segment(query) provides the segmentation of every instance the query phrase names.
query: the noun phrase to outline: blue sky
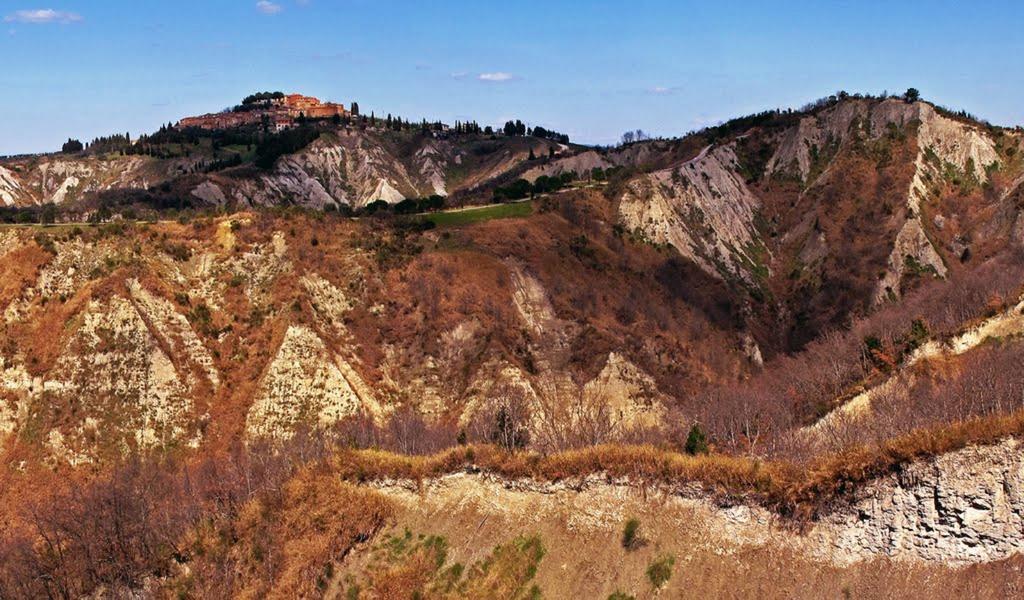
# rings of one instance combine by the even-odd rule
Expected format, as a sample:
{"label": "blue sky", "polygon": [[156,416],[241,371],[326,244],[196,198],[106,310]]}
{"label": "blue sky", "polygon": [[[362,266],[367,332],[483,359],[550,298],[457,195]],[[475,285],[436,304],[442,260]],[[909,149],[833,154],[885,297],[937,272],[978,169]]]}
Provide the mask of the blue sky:
{"label": "blue sky", "polygon": [[956,108],[963,108],[999,124],[1024,124],[1023,1],[758,2],[641,0],[629,2],[506,1],[270,0],[42,0],[0,0],[0,154],[56,150],[69,135],[84,140],[114,132],[144,133],[183,116],[219,110],[258,90],[298,91],[345,103],[357,100],[363,110],[450,121],[472,118],[489,125],[514,117],[569,133],[576,142],[613,143],[624,130],[639,128],[666,137],[766,108],[797,106],[840,89],[878,93],[918,87],[926,98]]}

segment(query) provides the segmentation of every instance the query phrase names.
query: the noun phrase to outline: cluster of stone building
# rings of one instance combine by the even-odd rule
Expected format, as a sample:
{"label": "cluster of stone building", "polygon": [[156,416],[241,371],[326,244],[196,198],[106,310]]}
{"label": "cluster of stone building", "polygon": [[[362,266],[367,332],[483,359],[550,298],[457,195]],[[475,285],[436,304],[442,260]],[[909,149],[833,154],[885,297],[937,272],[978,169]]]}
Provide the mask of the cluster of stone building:
{"label": "cluster of stone building", "polygon": [[267,125],[271,130],[278,131],[293,126],[301,119],[328,119],[336,117],[344,118],[350,115],[343,104],[329,102],[325,103],[316,98],[299,94],[292,94],[279,98],[271,99],[257,106],[181,119],[177,125],[178,129],[197,128],[212,130],[227,129],[250,125]]}

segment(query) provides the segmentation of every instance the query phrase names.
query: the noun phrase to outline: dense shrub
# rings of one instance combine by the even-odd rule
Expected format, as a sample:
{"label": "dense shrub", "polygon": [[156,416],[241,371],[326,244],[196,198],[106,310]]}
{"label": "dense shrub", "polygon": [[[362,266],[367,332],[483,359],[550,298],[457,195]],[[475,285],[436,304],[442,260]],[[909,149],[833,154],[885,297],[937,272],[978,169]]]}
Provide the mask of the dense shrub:
{"label": "dense shrub", "polygon": [[552,176],[542,175],[537,178],[533,184],[524,179],[519,179],[508,185],[495,188],[494,193],[494,199],[499,202],[523,199],[535,195],[555,192],[563,188],[569,183],[577,178],[577,174],[573,172],[565,172],[560,175]]}
{"label": "dense shrub", "polygon": [[631,550],[638,546],[640,542],[640,521],[635,518],[631,518],[625,523],[622,539],[622,545],[624,549]]}
{"label": "dense shrub", "polygon": [[495,188],[494,193],[494,199],[497,201],[519,200],[530,196],[533,191],[533,185],[524,179],[519,179],[509,185]]}
{"label": "dense shrub", "polygon": [[648,567],[646,571],[647,576],[651,584],[655,589],[659,589],[665,585],[671,577],[676,558],[670,555],[662,555],[652,562]]}
{"label": "dense shrub", "polygon": [[[170,461],[133,459],[86,484],[76,485],[30,505],[21,525],[0,532],[0,597],[87,597],[102,591],[103,596],[134,596],[154,576],[182,597],[307,596],[324,566],[382,527],[390,509],[382,497],[324,475],[321,466],[328,448],[322,440],[300,433],[288,442],[272,448],[258,443],[201,459],[192,465]],[[192,576],[180,577],[177,565],[187,563]]]}

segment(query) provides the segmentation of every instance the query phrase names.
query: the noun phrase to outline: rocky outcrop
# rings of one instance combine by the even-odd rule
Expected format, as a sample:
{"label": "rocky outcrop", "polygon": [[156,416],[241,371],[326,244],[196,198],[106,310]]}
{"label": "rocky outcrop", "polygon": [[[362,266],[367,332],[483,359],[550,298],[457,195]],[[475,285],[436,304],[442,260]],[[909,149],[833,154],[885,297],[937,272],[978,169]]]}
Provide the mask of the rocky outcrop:
{"label": "rocky outcrop", "polygon": [[517,367],[503,360],[493,359],[480,366],[465,392],[465,403],[459,421],[461,427],[468,426],[480,411],[488,410],[495,402],[507,401],[507,396],[513,396],[523,401],[534,413],[540,400],[527,374]]}
{"label": "rocky outcrop", "polygon": [[[988,168],[1000,161],[992,139],[973,127],[938,114],[933,107],[925,103],[915,103],[911,115],[918,124],[917,131],[918,153],[906,202],[909,216],[896,238],[887,269],[876,290],[874,299],[876,304],[899,295],[899,286],[907,267],[929,269],[937,276],[945,278],[947,269],[926,234],[921,219],[921,203],[927,200],[930,194],[929,181],[941,181],[945,170],[950,167],[971,177],[981,184],[988,182]],[[894,101],[888,101],[880,106],[892,108]]]}
{"label": "rocky outcrop", "polygon": [[655,172],[632,181],[620,199],[619,217],[625,227],[656,244],[668,244],[701,267],[707,273],[718,278],[738,278],[752,283],[759,274],[767,274],[765,250],[758,239],[754,219],[761,202],[748,188],[739,173],[736,155],[732,145],[706,149],[693,159],[675,167]]}
{"label": "rocky outcrop", "polygon": [[919,218],[913,218],[906,221],[897,235],[888,262],[888,267],[875,290],[874,303],[879,304],[889,299],[898,298],[900,294],[900,283],[909,269],[921,273],[928,273],[940,277],[945,277],[948,269],[925,233]]}
{"label": "rocky outcrop", "polygon": [[998,560],[1024,550],[1024,454],[1019,441],[1011,439],[992,447],[973,447],[905,467],[895,474],[866,485],[857,491],[852,502],[826,519],[816,528],[829,554],[838,560],[847,562],[879,555],[956,564]]}
{"label": "rocky outcrop", "polygon": [[14,322],[24,317],[26,309],[33,300],[67,299],[75,295],[86,283],[103,275],[111,264],[116,264],[124,249],[116,250],[109,245],[102,243],[85,242],[77,238],[66,242],[59,242],[54,245],[56,254],[41,270],[34,286],[23,291],[21,298],[13,302],[5,308],[3,316],[5,321]]}
{"label": "rocky outcrop", "polygon": [[[941,115],[929,104],[922,102],[909,103],[895,99],[888,99],[880,102],[868,100],[848,100],[814,114],[802,117],[797,126],[788,129],[780,135],[777,147],[766,168],[766,178],[781,173],[796,174],[806,183],[816,161],[828,157],[827,148],[837,149],[856,135],[872,139],[882,136],[892,127],[900,129],[915,124],[918,145],[922,153],[933,153],[940,161],[949,163],[964,171],[969,171],[981,182],[987,181],[986,167],[999,160],[993,140],[976,127]],[[915,177],[915,189],[924,190],[923,178]]]}
{"label": "rocky outcrop", "polygon": [[[344,329],[343,318],[345,313],[353,308],[355,304],[346,293],[316,273],[310,273],[301,278],[301,282],[309,297],[312,306],[316,314],[322,318],[324,325],[340,331]],[[357,274],[350,272],[350,276]]]}
{"label": "rocky outcrop", "polygon": [[339,366],[340,359],[333,355],[315,332],[304,326],[294,325],[289,327],[275,356],[259,384],[254,402],[249,410],[246,423],[246,433],[251,438],[268,438],[285,439],[293,435],[299,427],[326,427],[341,420],[364,412],[377,417],[382,411],[372,397],[361,397],[357,389],[369,390],[367,386],[351,384],[348,378],[355,376],[355,371],[347,368],[343,371]]}
{"label": "rocky outcrop", "polygon": [[12,230],[7,231],[0,231],[0,258],[2,258],[9,252],[20,246],[21,241],[17,232]]}
{"label": "rocky outcrop", "polygon": [[595,169],[606,169],[615,166],[606,156],[594,150],[590,150],[557,159],[544,165],[532,168],[524,173],[523,178],[533,183],[539,176],[557,176],[569,172],[576,173],[578,177],[585,178]]}
{"label": "rocky outcrop", "polygon": [[191,193],[195,197],[212,205],[219,206],[224,205],[227,199],[222,189],[216,184],[209,181],[205,181],[198,185]]}
{"label": "rocky outcrop", "polygon": [[449,145],[428,137],[415,141],[419,145],[408,155],[399,152],[375,133],[340,129],[325,134],[304,149],[283,157],[268,172],[250,168],[204,173],[201,167],[215,158],[198,153],[186,158],[160,159],[138,156],[111,157],[55,155],[16,159],[0,167],[0,206],[22,206],[76,201],[95,193],[118,189],[144,189],[189,176],[187,191],[194,199],[217,206],[232,202],[245,206],[265,206],[295,204],[318,209],[342,205],[358,207],[379,199],[393,204],[407,197],[421,197],[448,193],[449,157],[453,152]]}
{"label": "rocky outcrop", "polygon": [[[51,438],[60,448],[68,450],[81,459],[96,456],[102,447],[115,452],[127,447],[149,448],[176,443],[199,444],[192,400],[174,365],[131,302],[116,295],[106,303],[92,301],[52,370],[48,373],[41,392],[34,400],[33,418],[44,419],[38,426],[52,428]],[[51,424],[46,417],[50,415],[57,417]],[[66,458],[55,454],[54,460]]]}
{"label": "rocky outcrop", "polygon": [[17,205],[24,194],[24,191],[13,173],[0,165],[0,201],[5,206],[13,206]]}
{"label": "rocky outcrop", "polygon": [[781,135],[774,153],[768,162],[765,169],[766,177],[781,173],[794,174],[806,182],[811,173],[814,161],[829,147],[835,148],[847,138],[855,119],[868,117],[869,103],[864,101],[841,103],[816,115],[808,115],[801,118],[796,126],[788,129]]}
{"label": "rocky outcrop", "polygon": [[266,299],[271,285],[280,276],[291,271],[293,266],[287,255],[287,243],[283,232],[275,231],[269,243],[256,244],[248,251],[232,257],[224,263],[224,267],[236,278],[240,279],[244,284],[247,296],[253,301],[262,301]]}
{"label": "rocky outcrop", "polygon": [[323,136],[308,147],[292,155],[282,157],[271,171],[254,178],[232,178],[225,183],[234,187],[233,197],[238,202],[251,205],[271,205],[293,203],[316,208],[344,205],[360,207],[378,199],[393,204],[409,197],[421,197],[433,194],[446,195],[446,174],[447,162],[444,150],[434,140],[424,139],[418,149],[409,158],[392,153],[389,147],[375,136],[357,132],[347,131]]}
{"label": "rocky outcrop", "polygon": [[513,303],[525,328],[530,333],[531,349],[536,356],[539,369],[546,370],[560,366],[565,359],[571,336],[571,324],[559,319],[556,314],[543,284],[520,264],[511,261],[507,263],[511,279]]}
{"label": "rocky outcrop", "polygon": [[8,206],[25,206],[49,203],[61,204],[82,199],[89,194],[118,189],[144,189],[190,172],[197,165],[195,158],[161,159],[139,156],[114,157],[48,155],[15,159],[0,167],[0,204]]}
{"label": "rocky outcrop", "polygon": [[428,141],[414,154],[414,162],[416,169],[431,188],[433,194],[444,196],[448,195],[446,180],[447,174],[448,161],[443,150],[434,142]]}
{"label": "rocky outcrop", "polygon": [[33,394],[37,393],[42,386],[41,380],[31,376],[20,363],[8,364],[4,358],[0,356],[0,445],[4,442],[7,436],[15,432],[24,422],[29,406],[28,400]]}
{"label": "rocky outcrop", "polygon": [[660,391],[652,378],[618,352],[611,352],[608,357],[605,366],[597,376],[583,386],[584,399],[589,405],[597,404],[606,407],[608,417],[615,432],[622,432],[644,428],[657,428],[664,422],[666,398]]}
{"label": "rocky outcrop", "polygon": [[784,525],[777,516],[758,506],[739,504],[724,506],[712,501],[698,485],[674,486],[644,485],[642,492],[628,479],[613,480],[599,474],[557,482],[503,478],[482,473],[460,473],[425,481],[383,481],[375,487],[402,502],[431,505],[447,514],[469,506],[485,515],[522,524],[534,523],[552,511],[564,513],[567,528],[579,536],[607,530],[621,536],[622,524],[628,517],[650,511],[657,514],[683,512],[688,516],[670,527],[668,535],[677,535],[697,522],[712,537],[715,548],[732,547],[728,553],[767,547],[826,565],[843,567],[884,558],[900,562],[956,566],[1000,560],[1024,550],[1024,456],[1016,439],[990,447],[972,447],[904,467],[897,473],[864,485],[849,502],[836,506],[823,518],[803,531]]}
{"label": "rocky outcrop", "polygon": [[153,332],[165,346],[171,349],[171,355],[177,357],[181,361],[184,378],[190,387],[195,385],[194,370],[202,374],[215,389],[220,383],[220,377],[211,355],[191,326],[185,316],[178,312],[172,303],[149,292],[136,280],[131,280],[127,282],[134,305]]}
{"label": "rocky outcrop", "polygon": [[592,379],[580,386],[565,374],[545,370],[533,376],[502,360],[492,360],[482,366],[466,390],[466,402],[460,417],[460,425],[467,426],[480,411],[485,411],[503,403],[521,402],[528,416],[531,439],[538,444],[554,443],[556,437],[565,436],[558,443],[572,443],[571,437],[585,430],[599,435],[603,441],[611,441],[637,430],[657,428],[663,424],[667,399],[650,376],[619,353],[611,352],[602,370]]}
{"label": "rocky outcrop", "polygon": [[925,224],[921,220],[921,207],[935,192],[936,182],[941,182],[948,171],[954,171],[983,184],[988,181],[988,169],[1000,161],[993,139],[977,126],[949,118],[925,102],[908,103],[894,98],[880,101],[858,99],[845,101],[815,113],[801,117],[798,124],[778,134],[776,148],[765,169],[765,178],[796,176],[807,188],[819,184],[830,171],[832,157],[857,142],[910,135],[916,140],[917,152],[906,197],[902,202],[906,207],[906,217],[895,224],[898,228],[886,267],[875,288],[873,304],[899,297],[901,285],[908,271],[945,278],[947,269],[939,253],[929,239]]}

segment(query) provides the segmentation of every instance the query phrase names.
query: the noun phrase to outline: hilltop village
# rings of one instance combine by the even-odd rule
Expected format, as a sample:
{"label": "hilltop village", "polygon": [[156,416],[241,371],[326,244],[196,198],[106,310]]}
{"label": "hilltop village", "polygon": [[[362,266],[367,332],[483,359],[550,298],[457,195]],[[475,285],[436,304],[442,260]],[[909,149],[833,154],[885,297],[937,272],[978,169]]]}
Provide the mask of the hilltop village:
{"label": "hilltop village", "polygon": [[343,104],[330,102],[323,102],[317,98],[300,94],[285,94],[281,92],[265,92],[252,95],[244,99],[242,104],[223,112],[183,118],[176,124],[178,129],[198,128],[209,130],[221,130],[250,125],[267,125],[271,130],[279,131],[293,126],[306,119],[323,119],[344,118],[359,114],[357,104],[352,104],[352,110],[347,110]]}

